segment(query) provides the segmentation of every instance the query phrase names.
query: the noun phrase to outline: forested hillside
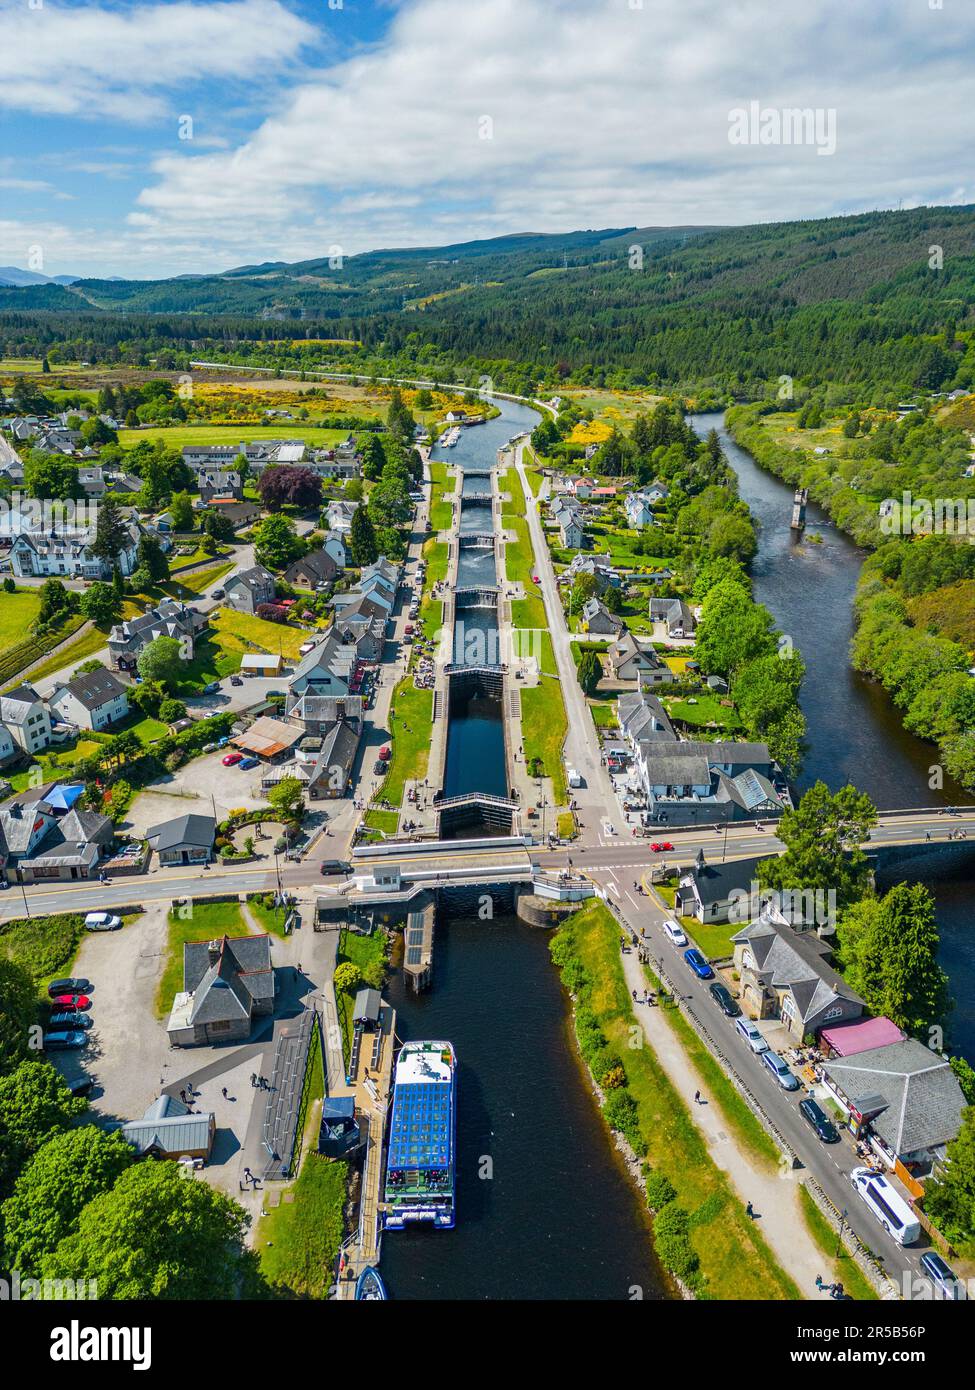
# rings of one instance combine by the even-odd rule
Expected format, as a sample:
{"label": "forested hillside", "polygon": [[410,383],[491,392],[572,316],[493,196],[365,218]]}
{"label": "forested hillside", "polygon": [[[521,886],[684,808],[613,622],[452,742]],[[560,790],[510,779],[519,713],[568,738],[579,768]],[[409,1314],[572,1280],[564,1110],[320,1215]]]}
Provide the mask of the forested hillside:
{"label": "forested hillside", "polygon": [[179,354],[216,342],[304,340],[300,363],[310,368],[329,353],[311,340],[347,339],[361,344],[364,356],[396,362],[429,361],[473,377],[482,363],[508,361],[526,379],[548,383],[563,379],[693,389],[709,387],[739,396],[761,396],[784,375],[806,383],[834,382],[894,393],[975,384],[975,357],[968,322],[975,296],[975,209],[924,209],[748,227],[594,231],[558,236],[518,236],[441,248],[373,252],[332,264],[327,260],[243,267],[219,276],[189,276],[159,282],[105,281],[0,290],[0,333],[7,351],[43,349],[46,341],[96,340],[136,354],[162,342]]}

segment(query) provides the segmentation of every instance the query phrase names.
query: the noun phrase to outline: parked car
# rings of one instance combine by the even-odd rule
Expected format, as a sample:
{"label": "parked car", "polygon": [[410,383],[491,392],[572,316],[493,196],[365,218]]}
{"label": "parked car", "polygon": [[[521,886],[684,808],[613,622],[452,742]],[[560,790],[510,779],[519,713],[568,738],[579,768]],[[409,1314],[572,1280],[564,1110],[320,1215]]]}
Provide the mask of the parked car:
{"label": "parked car", "polygon": [[709,992],[724,1014],[730,1018],[737,1018],[741,1013],[740,1007],[724,984],[716,980],[709,988]]}
{"label": "parked car", "polygon": [[208,754],[217,751],[218,745],[215,741],[205,744],[202,750],[204,754]]}
{"label": "parked car", "polygon": [[87,1041],[87,1035],[83,1030],[67,1031],[44,1033],[43,1044],[45,1050],[66,1050],[84,1047]]}
{"label": "parked car", "polygon": [[713,979],[714,971],[697,948],[690,948],[683,953],[683,957],[687,965],[701,980]]}
{"label": "parked car", "polygon": [[84,1072],[78,1075],[64,1080],[67,1088],[72,1096],[87,1096],[92,1090],[94,1083],[93,1078]]}
{"label": "parked car", "polygon": [[811,1098],[806,1098],[799,1102],[799,1110],[803,1117],[812,1127],[821,1141],[825,1143],[834,1143],[839,1141],[839,1133],[836,1127],[815,1100]]}
{"label": "parked car", "polygon": [[259,765],[259,759],[248,756],[240,759],[238,766],[240,770],[250,770]]}
{"label": "parked car", "polygon": [[222,759],[223,766],[234,766],[242,761],[244,755],[239,752],[232,752],[225,755]]}
{"label": "parked car", "polygon": [[94,1022],[90,1015],[71,1010],[52,1013],[47,1025],[54,1031],[67,1031],[79,1029],[86,1030],[94,1026]]}
{"label": "parked car", "polygon": [[799,1086],[799,1081],[780,1055],[768,1048],[761,1054],[763,1062],[782,1087],[788,1091],[797,1090]]}
{"label": "parked car", "polygon": [[673,852],[674,846],[670,841],[653,841],[650,847],[652,852]]}
{"label": "parked car", "polygon": [[214,681],[206,684],[203,690],[203,694],[211,694],[219,692],[220,688],[220,684],[219,681]]}
{"label": "parked car", "polygon": [[51,1007],[60,1010],[88,1010],[91,1006],[91,999],[87,994],[67,993],[50,997]]}
{"label": "parked car", "polygon": [[377,759],[374,763],[373,770],[374,774],[378,776],[385,776],[388,770],[388,766],[386,762],[381,759]]}
{"label": "parked car", "polygon": [[672,919],[665,919],[663,926],[664,932],[673,946],[684,947],[688,944],[686,935],[677,922]]}
{"label": "parked car", "polygon": [[768,1048],[768,1044],[760,1030],[754,1022],[741,1016],[736,1022],[735,1028],[737,1033],[744,1038],[753,1052],[757,1054],[764,1053]]}
{"label": "parked car", "polygon": [[243,680],[240,676],[232,675],[230,679],[231,685],[239,687],[243,685]]}
{"label": "parked car", "polygon": [[86,915],[84,924],[87,931],[112,931],[120,929],[123,924],[121,917],[105,912],[93,912]]}
{"label": "parked car", "polygon": [[223,599],[225,596],[225,590],[220,587],[211,590],[211,597],[215,599]]}
{"label": "parked car", "polygon": [[343,875],[351,874],[352,868],[351,864],[346,861],[334,859],[322,861],[321,868],[321,873],[324,876]]}
{"label": "parked car", "polygon": [[936,1291],[936,1297],[953,1301],[966,1301],[967,1297],[965,1287],[939,1254],[930,1250],[921,1256],[920,1263],[925,1273],[931,1280]]}
{"label": "parked car", "polygon": [[92,982],[85,977],[62,977],[51,982],[48,987],[48,993],[52,998],[56,996],[77,993],[87,993],[93,988]]}

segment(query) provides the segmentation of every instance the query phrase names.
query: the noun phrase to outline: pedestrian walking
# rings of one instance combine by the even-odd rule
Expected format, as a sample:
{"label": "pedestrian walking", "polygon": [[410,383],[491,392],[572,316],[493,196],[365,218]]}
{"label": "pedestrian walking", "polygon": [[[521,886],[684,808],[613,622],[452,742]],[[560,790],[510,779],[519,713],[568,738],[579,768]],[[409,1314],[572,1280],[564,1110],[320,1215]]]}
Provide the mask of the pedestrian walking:
{"label": "pedestrian walking", "polygon": [[228,1091],[227,1087],[222,1087],[222,1095],[224,1099],[228,1099]]}
{"label": "pedestrian walking", "polygon": [[694,1094],[694,1104],[700,1104],[701,1100],[700,1091],[696,1090]]}
{"label": "pedestrian walking", "polygon": [[746,1205],[746,1214],[750,1219],[754,1219],[754,1210],[751,1201],[748,1201]]}
{"label": "pedestrian walking", "polygon": [[250,1075],[250,1082],[251,1086],[256,1088],[258,1083],[257,1074],[252,1072]]}

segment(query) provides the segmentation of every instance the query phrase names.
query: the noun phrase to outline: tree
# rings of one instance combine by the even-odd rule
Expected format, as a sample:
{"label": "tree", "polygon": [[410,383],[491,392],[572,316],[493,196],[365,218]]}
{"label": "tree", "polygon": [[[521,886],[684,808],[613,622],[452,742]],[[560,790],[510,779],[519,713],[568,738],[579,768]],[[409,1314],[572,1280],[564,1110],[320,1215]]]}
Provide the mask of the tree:
{"label": "tree", "polygon": [[78,466],[62,455],[31,449],[24,460],[24,486],[30,496],[38,499],[67,501],[84,496],[79,480]]}
{"label": "tree", "polygon": [[731,681],[746,664],[762,656],[773,654],[778,649],[772,614],[763,605],[755,604],[749,593],[733,579],[725,579],[714,586],[705,597],[697,633],[695,657],[704,673],[724,675]]}
{"label": "tree", "polygon": [[270,569],[283,569],[305,552],[305,542],[298,536],[292,520],[281,514],[266,517],[255,529],[255,557],[258,563]]}
{"label": "tree", "polygon": [[96,581],[81,595],[80,608],[85,618],[100,626],[105,626],[118,621],[122,611],[122,604],[113,586],[103,582]]}
{"label": "tree", "polygon": [[80,605],[78,595],[68,590],[59,579],[47,579],[39,588],[40,606],[36,622],[40,625],[60,622]]}
{"label": "tree", "polygon": [[877,811],[869,797],[849,784],[834,794],[821,780],[803,795],[797,807],[784,813],[777,826],[777,835],[786,846],[786,852],[779,857],[762,860],[757,868],[762,885],[782,890],[835,892],[837,908],[843,908],[864,895],[867,886],[869,865],[862,847],[877,821]]}
{"label": "tree", "polygon": [[623,609],[623,597],[621,589],[613,585],[609,585],[604,592],[602,599],[604,605],[609,612],[617,615],[621,613]]}
{"label": "tree", "polygon": [[569,610],[572,615],[577,615],[581,612],[585,605],[597,592],[597,582],[595,576],[585,572],[576,575],[572,580],[569,592]]}
{"label": "tree", "polygon": [[84,444],[94,446],[118,443],[117,432],[97,416],[93,416],[83,422],[80,428],[81,437]]}
{"label": "tree", "polygon": [[757,541],[753,525],[747,517],[725,512],[715,517],[708,534],[708,546],[713,555],[720,558],[729,558],[737,560],[744,565],[750,563],[757,551]]}
{"label": "tree", "polygon": [[363,476],[369,481],[376,482],[381,476],[386,464],[386,455],[379,436],[372,434],[367,437],[363,451]]}
{"label": "tree", "polygon": [[159,719],[166,724],[172,724],[186,717],[186,705],[180,700],[173,698],[162,699],[159,708]]}
{"label": "tree", "polygon": [[593,696],[603,673],[598,653],[592,650],[587,650],[582,653],[577,672],[580,685],[587,696]]}
{"label": "tree", "polygon": [[271,805],[286,819],[299,819],[304,810],[303,790],[301,782],[296,777],[284,777],[269,789],[268,798]]}
{"label": "tree", "polygon": [[949,1240],[961,1246],[969,1246],[975,1234],[975,1108],[969,1107],[962,1112],[961,1127],[957,1138],[947,1146],[947,1163],[940,1167],[938,1177],[930,1180],[925,1186],[925,1210],[942,1234]]}
{"label": "tree", "polygon": [[2,1206],[5,1256],[9,1267],[35,1277],[42,1259],[75,1230],[80,1214],[88,1202],[111,1189],[118,1177],[134,1162],[135,1153],[119,1130],[108,1134],[91,1124],[58,1134],[39,1149],[16,1180],[12,1195]]}
{"label": "tree", "polygon": [[170,502],[169,509],[173,531],[178,532],[188,532],[194,530],[194,517],[192,500],[188,492],[181,491],[173,493]]}
{"label": "tree", "polygon": [[954,1055],[949,1060],[950,1066],[960,1085],[967,1104],[971,1105],[975,1104],[975,1069],[962,1055]]}
{"label": "tree", "polygon": [[203,530],[205,534],[218,542],[232,542],[236,533],[233,522],[227,514],[210,509],[205,509],[200,515]]}
{"label": "tree", "polygon": [[362,978],[358,965],[351,961],[344,961],[336,966],[333,977],[334,989],[339,992],[352,993],[359,988]]}
{"label": "tree", "polygon": [[19,1061],[27,1055],[31,1027],[36,1022],[37,1012],[36,988],[29,974],[19,965],[0,954],[0,1073],[7,1073],[15,1069]]}
{"label": "tree", "polygon": [[305,466],[280,465],[267,468],[261,473],[257,486],[264,507],[273,512],[285,505],[289,505],[305,510],[320,506],[322,499],[321,480],[313,470]]}
{"label": "tree", "polygon": [[930,1029],[941,1025],[950,1007],[947,976],[937,962],[939,939],[933,898],[925,885],[901,883],[893,888],[871,909],[848,918],[841,929],[842,955],[849,984],[861,994],[871,1013],[887,1016],[908,1034],[925,1037]]}
{"label": "tree", "polygon": [[61,1076],[48,1061],[36,1058],[20,1062],[14,1070],[0,1079],[0,1189],[5,1195],[11,1190],[14,1176],[40,1147],[55,1135],[68,1127],[71,1121],[88,1107],[84,1098],[71,1096]]}
{"label": "tree", "polygon": [[369,512],[365,506],[359,505],[353,514],[350,527],[349,542],[351,556],[354,564],[360,567],[375,563],[379,553],[375,532]]}
{"label": "tree", "polygon": [[166,581],[170,578],[170,569],[168,560],[157,538],[149,533],[143,533],[139,538],[137,553],[137,567],[150,575],[153,584]]}
{"label": "tree", "polygon": [[137,657],[137,669],[144,680],[157,682],[165,691],[172,692],[183,674],[184,666],[181,643],[178,639],[163,636],[159,636],[145,646]]}
{"label": "tree", "polygon": [[110,1190],[94,1198],[81,1210],[75,1231],[61,1240],[55,1250],[42,1261],[41,1278],[96,1280],[100,1299],[131,1300],[228,1300],[239,1296],[240,1278],[247,1264],[242,1240],[250,1218],[236,1202],[206,1183],[187,1181],[179,1164],[162,1160],[127,1167]]}

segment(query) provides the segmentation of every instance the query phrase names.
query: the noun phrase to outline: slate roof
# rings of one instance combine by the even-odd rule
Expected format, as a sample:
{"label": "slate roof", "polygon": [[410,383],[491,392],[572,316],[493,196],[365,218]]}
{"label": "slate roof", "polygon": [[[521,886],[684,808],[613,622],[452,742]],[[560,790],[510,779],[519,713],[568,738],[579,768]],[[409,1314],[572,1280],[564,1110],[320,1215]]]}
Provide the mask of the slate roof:
{"label": "slate roof", "polygon": [[63,690],[67,690],[90,712],[126,693],[126,687],[108,670],[101,669],[77,676],[55,691],[52,699],[57,697]]}
{"label": "slate roof", "polygon": [[872,1128],[894,1153],[907,1155],[942,1145],[957,1137],[965,1100],[958,1081],[946,1060],[916,1040],[908,1039],[823,1064],[826,1074],[853,1103],[872,1094],[880,1094],[887,1102],[887,1109],[871,1120]]}
{"label": "slate roof", "polygon": [[203,1024],[251,1017],[254,1004],[260,1000],[273,999],[274,985],[269,936],[261,935],[229,939],[226,935],[218,941],[184,944],[184,991],[194,997],[188,1021],[192,1024]]}
{"label": "slate roof", "polygon": [[212,848],[215,837],[215,821],[213,816],[194,813],[189,813],[151,827],[146,831],[146,837],[152,844],[158,854],[185,844],[194,847]]}
{"label": "slate roof", "polygon": [[142,1118],[122,1125],[121,1131],[126,1140],[142,1155],[154,1149],[167,1153],[209,1151],[214,1117],[208,1112],[191,1114],[188,1107],[176,1097],[163,1094],[151,1104]]}
{"label": "slate roof", "polygon": [[818,1015],[838,999],[862,1003],[859,997],[825,959],[828,949],[816,934],[796,932],[786,925],[760,918],[732,936],[734,942],[748,943],[756,964],[756,972],[765,984],[777,989],[790,989],[804,1023]]}

